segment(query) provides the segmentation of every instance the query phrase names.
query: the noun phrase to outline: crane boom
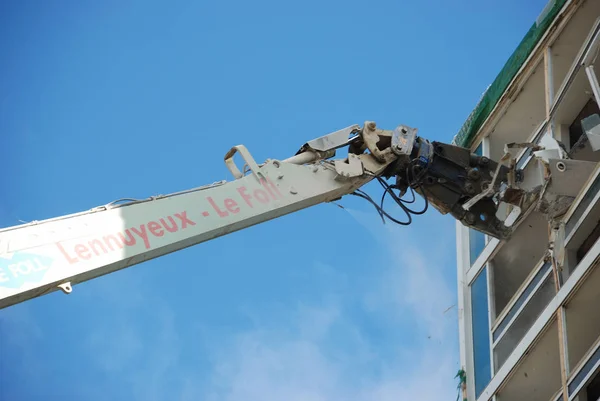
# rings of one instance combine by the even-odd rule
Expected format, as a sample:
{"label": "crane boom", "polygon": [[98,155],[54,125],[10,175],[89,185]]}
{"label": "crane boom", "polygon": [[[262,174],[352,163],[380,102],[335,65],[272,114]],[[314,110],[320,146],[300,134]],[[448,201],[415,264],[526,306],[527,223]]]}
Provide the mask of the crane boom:
{"label": "crane boom", "polygon": [[[0,230],[0,309],[60,289],[69,294],[73,285],[255,225],[311,206],[341,198],[365,184],[381,173],[393,159],[378,162],[371,154],[354,155],[338,160],[322,160],[335,153],[335,149],[348,143],[348,135],[355,127],[351,127],[310,142],[297,155],[282,161],[270,160],[259,166],[244,146],[235,146],[224,158],[235,179],[177,193],[140,200],[130,200],[126,203],[113,203],[84,212]],[[241,172],[234,163],[234,155],[239,151],[250,171]]]}
{"label": "crane boom", "polygon": [[[0,309],[57,290],[70,294],[73,285],[319,204],[333,201],[350,194],[359,196],[371,202],[385,221],[385,217],[399,224],[411,224],[411,214],[423,214],[429,204],[443,214],[449,214],[466,226],[501,240],[507,240],[529,210],[535,209],[545,214],[554,227],[577,195],[576,191],[590,175],[596,163],[566,159],[558,142],[549,137],[545,147],[533,144],[506,144],[504,156],[497,162],[472,153],[468,149],[437,142],[430,142],[417,136],[417,129],[401,125],[392,130],[383,130],[367,120],[363,127],[354,125],[307,142],[293,156],[283,160],[270,160],[258,165],[243,144],[232,148],[225,156],[225,163],[235,179],[167,195],[156,196],[143,200],[125,199],[83,212],[0,230]],[[518,168],[512,149],[532,148],[537,164],[526,174]],[[410,219],[403,222],[393,218],[382,208],[385,195],[389,195]],[[379,206],[360,188],[376,178],[384,189],[384,195]],[[408,190],[425,198],[425,208],[420,211],[410,209],[402,198]],[[234,157],[238,152],[246,164],[241,172],[235,163]],[[337,158],[337,150],[347,148],[347,155]],[[397,181],[390,186],[386,180],[394,176]],[[595,126],[585,131],[594,136]]]}

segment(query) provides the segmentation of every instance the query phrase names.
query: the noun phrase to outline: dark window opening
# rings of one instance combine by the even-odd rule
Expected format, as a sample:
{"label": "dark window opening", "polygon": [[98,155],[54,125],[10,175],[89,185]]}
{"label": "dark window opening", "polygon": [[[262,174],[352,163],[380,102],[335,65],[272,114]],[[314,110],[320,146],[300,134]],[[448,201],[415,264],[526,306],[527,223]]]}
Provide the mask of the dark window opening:
{"label": "dark window opening", "polygon": [[579,264],[600,236],[600,220],[591,233],[584,241],[582,245],[578,248],[576,256],[576,263]]}
{"label": "dark window opening", "polygon": [[569,128],[570,146],[571,150],[581,138],[584,132],[581,121],[587,117],[597,113],[600,114],[600,109],[594,98],[591,98],[586,104],[575,119]]}
{"label": "dark window opening", "polygon": [[597,374],[594,379],[593,378],[586,390],[587,400],[590,401],[595,401],[600,399],[600,374]]}

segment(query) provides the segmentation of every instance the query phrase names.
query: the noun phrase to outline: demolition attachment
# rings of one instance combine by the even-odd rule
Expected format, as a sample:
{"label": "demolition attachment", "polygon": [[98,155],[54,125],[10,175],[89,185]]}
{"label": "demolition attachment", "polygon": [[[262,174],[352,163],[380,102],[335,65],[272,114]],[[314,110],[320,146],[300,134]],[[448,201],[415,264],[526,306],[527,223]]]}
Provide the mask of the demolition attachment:
{"label": "demolition attachment", "polygon": [[[430,204],[443,214],[450,214],[464,224],[496,238],[506,238],[511,231],[497,215],[500,202],[499,195],[502,188],[509,181],[510,169],[485,157],[472,154],[468,149],[437,142],[430,142],[417,136],[417,129],[401,125],[392,130],[380,130],[374,122],[367,121],[362,128],[355,125],[309,142],[302,147],[295,157],[304,161],[313,161],[325,156],[333,156],[330,152],[348,144],[348,158],[345,162],[341,160],[335,161],[339,167],[346,164],[349,171],[355,158],[366,153],[373,157],[363,160],[362,167],[366,172],[373,171],[366,161],[370,161],[374,167],[379,163],[388,165],[384,171],[374,177],[385,190],[379,205],[361,189],[352,194],[367,200],[375,206],[382,219],[386,218],[398,224],[407,225],[412,222],[412,215],[419,215],[425,212]],[[383,201],[388,194],[406,214],[407,220],[402,221],[391,216],[383,207]],[[424,198],[425,204],[421,210],[415,210],[408,205],[415,202],[415,192]],[[404,197],[410,190],[412,196],[409,200]],[[390,178],[396,179],[394,184],[387,183]]]}
{"label": "demolition attachment", "polygon": [[[424,214],[430,204],[442,214],[450,214],[466,226],[498,239],[507,239],[528,211],[534,209],[546,215],[551,222],[563,215],[577,194],[575,190],[587,179],[596,163],[568,159],[558,142],[546,135],[538,146],[530,143],[505,145],[504,156],[497,161],[472,153],[469,149],[435,141],[431,142],[417,135],[417,129],[402,125],[393,130],[380,130],[374,122],[367,121],[362,128],[355,125],[306,143],[292,159],[315,163],[333,156],[336,150],[348,145],[348,159],[334,161],[336,169],[343,178],[364,174],[370,174],[383,186],[384,192],[379,205],[360,188],[351,194],[365,199],[374,205],[384,221],[388,219],[398,224],[406,225],[412,222],[412,215]],[[391,216],[383,207],[383,200],[389,195],[406,214],[407,220],[402,221]],[[526,175],[516,162],[517,155],[524,148],[531,153]],[[422,210],[414,210],[407,205],[414,202],[415,192],[425,199],[425,205]],[[598,125],[586,120],[590,145],[595,145],[595,136]],[[388,165],[381,173],[376,172],[382,165]],[[413,199],[404,199],[409,190]],[[389,178],[396,181],[392,184],[388,183]]]}
{"label": "demolition attachment", "polygon": [[[594,115],[582,120],[584,134],[570,152],[549,133],[542,136],[538,144],[530,143],[511,143],[504,146],[504,155],[497,161],[472,153],[469,149],[435,141],[431,142],[418,136],[417,129],[402,125],[391,131],[378,129],[374,122],[366,122],[364,126],[349,143],[349,154],[361,154],[368,151],[378,162],[390,164],[377,178],[384,188],[384,196],[390,194],[396,202],[409,216],[408,223],[392,220],[401,224],[411,223],[410,214],[422,214],[430,204],[442,214],[450,214],[466,226],[498,239],[507,240],[529,211],[535,210],[545,215],[551,224],[556,225],[568,210],[581,188],[588,179],[597,164],[585,152],[591,153],[600,149],[600,116]],[[407,208],[405,204],[414,202],[414,191],[425,199],[425,208],[418,212]],[[404,195],[409,191],[413,192],[413,200],[404,200]],[[389,185],[384,179],[395,178],[395,184]],[[391,217],[376,205],[381,216]]]}
{"label": "demolition attachment", "polygon": [[[424,214],[430,204],[443,214],[450,214],[464,224],[496,238],[505,238],[510,235],[511,229],[506,220],[499,217],[498,211],[503,201],[502,190],[521,176],[509,167],[472,153],[468,149],[438,142],[430,142],[417,136],[417,129],[401,125],[392,130],[380,130],[374,122],[367,121],[361,129],[357,124],[308,142],[294,156],[286,161],[300,163],[321,163],[334,156],[337,149],[348,146],[348,156],[345,160],[337,159],[333,163],[341,178],[369,174],[381,184],[384,193],[379,204],[359,188],[351,194],[365,199],[374,205],[384,221],[388,219],[398,224],[407,225],[412,222],[412,216]],[[386,196],[390,196],[406,215],[406,220],[400,220],[391,216],[382,206]],[[415,210],[408,205],[415,202],[415,192],[424,198],[425,204],[421,210]],[[410,190],[412,196],[408,199],[404,198]],[[394,178],[396,183],[390,184],[387,180]],[[519,202],[512,201],[513,206],[520,206]],[[382,172],[380,166],[387,166]]]}

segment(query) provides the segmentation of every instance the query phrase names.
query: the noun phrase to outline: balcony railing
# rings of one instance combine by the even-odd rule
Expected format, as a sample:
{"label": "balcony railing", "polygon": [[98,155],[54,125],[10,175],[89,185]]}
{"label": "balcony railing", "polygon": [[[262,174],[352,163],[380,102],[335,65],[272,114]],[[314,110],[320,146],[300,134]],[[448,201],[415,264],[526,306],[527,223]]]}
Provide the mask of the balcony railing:
{"label": "balcony railing", "polygon": [[504,363],[536,321],[550,301],[556,295],[556,289],[554,279],[552,272],[551,263],[547,262],[542,264],[537,272],[518,296],[507,314],[500,322],[493,334],[493,349],[496,369],[500,368]]}
{"label": "balcony railing", "polygon": [[600,368],[600,337],[591,348],[578,366],[569,377],[568,386],[569,401],[573,400],[585,386],[588,381],[597,373]]}
{"label": "balcony railing", "polygon": [[582,223],[589,215],[592,210],[597,203],[600,196],[600,169],[598,169],[593,173],[590,185],[583,189],[583,196],[571,213],[567,214],[567,219],[565,223],[565,244],[568,244],[572,239],[575,234]]}
{"label": "balcony railing", "polygon": [[493,330],[493,336],[494,346],[500,340],[506,331],[514,322],[523,309],[543,283],[551,272],[552,267],[550,262],[543,262],[543,259],[534,270],[534,274],[531,275],[529,279],[522,288],[522,290],[517,292],[505,310],[506,310],[499,318]]}

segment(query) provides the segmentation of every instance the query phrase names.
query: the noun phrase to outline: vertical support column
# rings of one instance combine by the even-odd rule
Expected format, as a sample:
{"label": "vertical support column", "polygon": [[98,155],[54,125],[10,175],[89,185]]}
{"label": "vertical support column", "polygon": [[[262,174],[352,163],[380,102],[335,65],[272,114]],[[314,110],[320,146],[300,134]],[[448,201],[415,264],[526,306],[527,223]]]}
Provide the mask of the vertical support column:
{"label": "vertical support column", "polygon": [[544,53],[544,63],[545,85],[545,102],[546,118],[548,121],[548,134],[552,137],[554,137],[554,121],[550,119],[550,111],[554,102],[555,93],[554,88],[553,66],[552,53],[552,46],[547,46]]}
{"label": "vertical support column", "polygon": [[559,328],[560,331],[559,338],[561,333],[562,335],[564,350],[564,357],[565,361],[564,366],[565,373],[567,377],[570,375],[570,369],[569,356],[567,343],[568,337],[567,337],[566,314],[566,309],[563,304],[559,309],[559,313],[561,317],[561,320]]}
{"label": "vertical support column", "polygon": [[560,121],[557,125],[555,120],[554,123],[554,138],[558,141],[562,143],[567,151],[571,151],[570,140],[569,129],[569,125],[565,124],[560,124]]}
{"label": "vertical support column", "polygon": [[552,51],[552,46],[547,46],[545,50],[544,57],[545,88],[546,111],[547,117],[549,117],[551,108],[554,102],[554,87],[553,74]]}
{"label": "vertical support column", "polygon": [[491,156],[490,139],[489,136],[490,135],[486,136],[482,139],[482,155],[486,157],[490,158]]}
{"label": "vertical support column", "polygon": [[[568,388],[567,383],[569,366],[568,365],[567,353],[566,334],[565,311],[563,306],[561,306],[556,313],[558,333],[560,365],[563,399],[564,401],[568,401]],[[552,269],[555,282],[555,287],[557,293],[560,288],[560,274],[554,257],[552,257]]]}
{"label": "vertical support column", "polygon": [[488,319],[490,331],[489,340],[490,363],[491,377],[494,377],[495,371],[495,363],[493,341],[494,343],[493,336],[491,330],[494,325],[495,308],[494,297],[494,263],[490,261],[487,264],[487,268],[488,306]]}
{"label": "vertical support column", "polygon": [[[491,151],[490,140],[489,135],[486,135],[482,140],[481,144],[482,148],[482,156],[488,157],[488,158],[492,159],[491,155]],[[489,235],[485,234],[484,233],[485,243],[487,245],[491,239]]]}
{"label": "vertical support column", "polygon": [[465,258],[466,254],[465,237],[463,233],[463,226],[461,222],[457,221],[455,223],[456,228],[457,266],[457,293],[458,297],[457,302],[457,306],[459,326],[459,342],[460,362],[461,368],[466,370],[467,361],[466,352],[466,330],[468,315],[467,317],[465,312],[466,280],[466,275],[465,262],[469,258]]}
{"label": "vertical support column", "polygon": [[475,395],[474,367],[473,350],[472,317],[470,289],[467,279],[467,272],[470,266],[469,235],[468,228],[458,221],[456,223],[457,253],[458,298],[459,338],[459,346],[461,367],[466,373],[466,391],[468,400],[475,400]]}
{"label": "vertical support column", "polygon": [[469,381],[473,379],[470,378],[472,370],[469,366],[470,355],[468,351],[467,334],[471,329],[470,320],[470,316],[467,312],[466,307],[468,303],[467,298],[468,289],[466,275],[466,263],[469,259],[467,242],[468,238],[464,233],[465,232],[463,224],[456,220],[455,225],[456,230],[457,264],[457,304],[459,336],[459,348],[460,368],[466,373],[466,382],[461,390],[462,397],[468,400],[467,392]]}
{"label": "vertical support column", "polygon": [[[567,384],[569,368],[567,346],[565,315],[565,310],[562,305],[556,312],[559,346],[560,369],[561,373],[562,392],[564,401],[568,401],[568,388]],[[552,248],[549,255],[552,265],[552,272],[555,284],[555,294],[560,290],[562,280],[561,277],[560,266],[558,266],[554,251],[558,246],[552,241],[564,241],[562,237],[557,238],[553,233],[553,227],[549,222],[548,227],[548,232]]]}
{"label": "vertical support column", "polygon": [[[552,47],[547,45],[544,54],[545,93],[545,103],[546,117],[548,124],[547,132],[549,136],[555,138],[554,120],[551,117],[550,113],[554,100],[554,81],[553,76]],[[566,356],[566,346],[565,333],[563,329],[564,325],[564,311],[562,307],[557,310],[556,314],[558,330],[559,350],[563,399],[564,401],[568,400],[567,374],[568,370],[568,362]],[[559,269],[552,251],[550,255],[552,262],[552,267],[555,284],[555,289],[557,293],[560,288],[561,279]],[[554,236],[552,224],[548,223],[548,238],[550,244]],[[556,249],[556,243],[553,248]]]}

